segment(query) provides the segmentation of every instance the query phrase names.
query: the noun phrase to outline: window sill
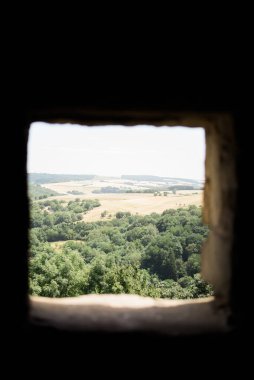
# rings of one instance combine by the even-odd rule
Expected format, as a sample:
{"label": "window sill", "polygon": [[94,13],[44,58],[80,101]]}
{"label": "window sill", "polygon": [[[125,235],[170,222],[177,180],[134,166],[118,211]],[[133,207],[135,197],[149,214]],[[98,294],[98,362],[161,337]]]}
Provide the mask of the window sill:
{"label": "window sill", "polygon": [[30,296],[30,320],[32,325],[41,326],[49,326],[60,330],[94,332],[151,332],[175,336],[226,332],[230,330],[228,324],[228,315],[224,308],[219,309],[213,297],[191,300],[177,300],[155,299],[148,297],[142,297],[135,295],[107,295],[88,295],[72,298],[51,298]]}

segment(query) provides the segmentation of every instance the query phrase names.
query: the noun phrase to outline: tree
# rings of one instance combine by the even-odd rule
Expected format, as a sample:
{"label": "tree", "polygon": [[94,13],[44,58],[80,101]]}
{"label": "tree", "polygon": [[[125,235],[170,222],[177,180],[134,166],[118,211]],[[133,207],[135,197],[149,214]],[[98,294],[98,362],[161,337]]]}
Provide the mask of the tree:
{"label": "tree", "polygon": [[[30,256],[30,293],[40,295],[53,297],[74,296],[89,293],[133,293],[145,296],[182,299],[206,296],[212,293],[211,287],[202,280],[199,274],[200,268],[200,248],[208,233],[208,227],[202,224],[201,210],[195,206],[183,209],[167,209],[162,214],[154,213],[142,216],[120,210],[112,220],[105,219],[89,223],[81,221],[83,214],[100,203],[96,200],[84,200],[76,199],[68,203],[55,200],[48,200],[31,203]],[[56,246],[50,242],[65,241]]]}
{"label": "tree", "polygon": [[194,275],[193,283],[189,288],[190,291],[192,295],[192,298],[198,298],[207,297],[213,295],[213,290],[211,285],[206,282],[202,279],[200,274],[199,273]]}
{"label": "tree", "polygon": [[31,294],[50,297],[69,297],[84,294],[86,291],[88,280],[88,271],[81,256],[78,252],[69,252],[68,254],[59,252],[56,252],[52,251],[38,253],[34,258],[30,260],[30,288]]}
{"label": "tree", "polygon": [[194,276],[195,274],[200,272],[200,255],[198,254],[192,254],[194,255],[190,256],[186,264],[186,271],[189,276]]}
{"label": "tree", "polygon": [[141,262],[141,266],[146,269],[148,269],[152,273],[157,274],[160,279],[170,279],[177,280],[177,274],[175,258],[181,253],[182,249],[180,243],[172,239],[172,236],[168,235],[159,236],[152,241],[147,247]]}
{"label": "tree", "polygon": [[106,288],[105,276],[108,269],[107,268],[105,264],[105,260],[101,259],[103,258],[97,258],[93,263],[90,270],[88,280],[88,292],[91,293],[104,293],[104,289]]}
{"label": "tree", "polygon": [[129,230],[128,231],[126,234],[127,241],[140,241],[143,246],[147,246],[155,237],[157,234],[158,236],[158,231],[156,227],[154,225],[150,224],[146,226],[135,227]]}
{"label": "tree", "polygon": [[121,293],[130,294],[136,294],[144,296],[151,296],[156,297],[160,295],[159,291],[153,283],[153,279],[147,271],[139,269],[138,266],[132,265],[113,265],[107,272],[105,276],[105,280],[106,286],[104,290],[105,293],[110,293],[117,294]]}
{"label": "tree", "polygon": [[130,212],[126,212],[120,211],[116,213],[116,218],[119,219],[125,218],[131,216],[131,213]]}
{"label": "tree", "polygon": [[178,283],[181,287],[185,288],[188,288],[194,284],[194,281],[192,277],[188,276],[183,276],[185,277],[181,277],[178,281]]}
{"label": "tree", "polygon": [[161,281],[160,286],[160,294],[161,298],[178,299],[184,299],[191,298],[191,294],[188,290],[183,288],[176,282],[172,280],[164,280],[166,281]]}

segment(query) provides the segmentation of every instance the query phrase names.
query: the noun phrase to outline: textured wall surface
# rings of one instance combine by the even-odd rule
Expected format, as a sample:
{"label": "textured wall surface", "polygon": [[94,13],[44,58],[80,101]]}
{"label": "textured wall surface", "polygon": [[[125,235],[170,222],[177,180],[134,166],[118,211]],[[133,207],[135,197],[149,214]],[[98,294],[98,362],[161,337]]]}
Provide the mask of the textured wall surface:
{"label": "textured wall surface", "polygon": [[[90,93],[86,84],[79,82],[79,94],[62,86],[56,90],[52,87],[43,90],[37,82],[37,91],[31,91],[25,102],[21,95],[17,103],[12,101],[9,108],[4,110],[7,122],[3,126],[2,150],[6,151],[5,161],[8,165],[5,180],[8,184],[8,197],[13,201],[4,203],[2,213],[5,223],[4,239],[8,240],[9,244],[2,257],[3,273],[3,295],[6,302],[2,312],[5,320],[3,326],[7,334],[6,345],[10,345],[13,358],[18,358],[25,346],[29,347],[26,351],[28,358],[36,363],[51,361],[65,365],[71,357],[83,365],[88,363],[91,356],[98,358],[98,366],[93,367],[94,373],[101,368],[112,367],[115,357],[124,363],[122,373],[131,367],[131,361],[137,362],[150,370],[178,362],[178,375],[185,370],[192,369],[198,372],[199,364],[203,361],[210,370],[223,362],[225,367],[237,363],[238,354],[244,350],[243,340],[248,336],[248,329],[252,325],[248,302],[252,293],[251,289],[252,267],[248,265],[250,258],[250,228],[245,218],[246,196],[248,189],[244,172],[249,165],[249,140],[246,136],[246,127],[250,120],[247,107],[241,107],[240,94],[236,91],[211,91],[207,81],[201,90],[186,86],[175,92],[168,83],[167,91],[155,92],[149,86],[144,91],[132,91],[131,96],[124,91],[108,92],[109,87],[102,89],[95,85]],[[31,120],[67,120],[82,121],[85,115],[86,122],[92,124],[100,121],[130,124],[146,121],[156,125],[171,123],[195,123],[193,116],[201,113],[213,115],[205,121],[207,132],[207,146],[209,157],[215,159],[207,161],[206,201],[207,205],[205,217],[212,225],[213,232],[209,238],[207,256],[204,261],[203,272],[216,286],[217,295],[221,300],[221,306],[227,303],[229,293],[233,312],[230,319],[232,329],[227,333],[201,333],[195,336],[169,337],[158,336],[151,332],[105,333],[97,331],[90,333],[79,333],[73,330],[66,331],[46,325],[32,325],[28,323],[27,293],[28,207],[26,191],[26,151],[27,133]],[[218,120],[215,130],[209,127],[218,113],[225,116]],[[220,274],[226,267],[229,271],[223,279]],[[107,357],[106,366],[101,366],[102,357]],[[225,352],[230,353],[231,360],[225,360]],[[146,360],[141,359],[141,352],[146,354]],[[232,153],[236,164],[236,175],[232,157]],[[235,155],[231,147],[235,144]],[[235,209],[235,218],[231,212]],[[220,189],[219,196],[216,189]],[[192,117],[187,116],[192,112]]]}

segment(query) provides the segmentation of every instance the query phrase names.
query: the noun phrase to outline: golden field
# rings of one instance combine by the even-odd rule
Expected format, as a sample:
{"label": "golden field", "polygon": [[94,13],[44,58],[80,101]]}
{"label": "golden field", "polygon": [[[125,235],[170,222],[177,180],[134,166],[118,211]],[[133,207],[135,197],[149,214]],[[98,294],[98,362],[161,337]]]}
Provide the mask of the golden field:
{"label": "golden field", "polygon": [[[83,199],[99,199],[101,206],[95,208],[84,215],[83,220],[86,221],[107,220],[105,219],[113,218],[118,211],[125,211],[134,214],[146,215],[154,212],[161,213],[167,209],[174,208],[187,207],[192,204],[198,206],[202,205],[203,201],[203,190],[178,190],[175,195],[170,192],[166,197],[161,191],[162,196],[155,196],[151,193],[114,193],[94,194],[93,191],[102,187],[103,186],[109,186],[124,187],[123,182],[113,180],[109,181],[101,180],[99,181],[76,181],[57,183],[44,184],[42,186],[56,191],[64,195],[51,197],[50,199],[56,199],[63,200],[67,202],[76,198]],[[78,195],[68,194],[67,191],[81,191],[83,194]],[[135,189],[140,189],[143,187],[136,184],[127,186],[130,188]],[[100,213],[107,211],[106,217],[102,218]]]}

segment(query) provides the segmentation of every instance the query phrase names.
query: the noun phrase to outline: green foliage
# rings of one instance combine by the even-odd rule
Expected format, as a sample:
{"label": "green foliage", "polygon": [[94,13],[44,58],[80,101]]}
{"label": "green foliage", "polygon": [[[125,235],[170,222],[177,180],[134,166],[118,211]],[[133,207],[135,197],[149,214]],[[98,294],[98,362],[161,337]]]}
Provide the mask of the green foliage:
{"label": "green foliage", "polygon": [[126,236],[127,241],[140,241],[143,246],[147,246],[158,234],[158,230],[157,229],[154,225],[150,224],[149,224],[145,226],[139,226],[132,228],[130,228],[127,232],[125,236]]}
{"label": "green foliage", "polygon": [[170,279],[177,280],[176,256],[177,257],[181,256],[182,252],[182,248],[180,243],[171,235],[160,235],[153,240],[147,247],[144,254],[140,265],[144,268],[149,269],[151,273],[157,274],[160,279]]}
{"label": "green foliage", "polygon": [[212,286],[208,284],[202,279],[200,274],[198,273],[194,275],[194,278],[193,283],[190,287],[190,291],[192,294],[192,298],[201,298],[205,296],[209,296],[213,295],[213,291]]}
{"label": "green foliage", "polygon": [[180,299],[185,299],[192,298],[191,295],[191,294],[188,290],[181,287],[176,281],[170,280],[165,280],[160,283],[160,288],[161,298]]}
{"label": "green foliage", "polygon": [[195,274],[200,272],[200,255],[198,254],[194,254],[190,256],[186,264],[186,271],[189,276],[194,276]]}
{"label": "green foliage", "polygon": [[76,296],[84,293],[85,292],[88,280],[88,267],[87,269],[81,255],[77,252],[68,252],[68,254],[60,252],[48,252],[44,251],[37,254],[30,262],[30,288],[31,294],[49,297],[65,297]]}
{"label": "green foliage", "polygon": [[103,218],[106,217],[107,213],[107,211],[105,209],[101,214],[102,219]]}
{"label": "green foliage", "polygon": [[30,294],[52,297],[63,297],[94,293],[102,294],[109,293],[132,293],[147,296],[176,299],[198,298],[212,294],[211,286],[204,282],[199,275],[200,269],[200,249],[209,229],[201,223],[201,209],[191,205],[188,209],[166,210],[160,215],[155,213],[146,216],[132,215],[128,212],[119,211],[112,220],[105,220],[89,223],[81,221],[82,215],[99,204],[99,200],[81,200],[77,198],[67,203],[55,200],[47,200],[32,203],[30,212],[31,216],[30,243]]}
{"label": "green foliage", "polygon": [[53,190],[43,187],[38,184],[34,184],[30,182],[28,184],[28,190],[29,198],[35,200],[49,198],[47,197],[58,195],[62,195],[57,192]]}
{"label": "green foliage", "polygon": [[193,285],[193,278],[189,276],[183,276],[185,277],[181,277],[178,281],[178,283],[181,287],[186,288],[187,288]]}
{"label": "green foliage", "polygon": [[[43,201],[36,203],[32,203],[30,210],[30,222],[31,228],[39,227],[43,228],[47,236],[47,241],[65,240],[72,239],[67,232],[66,229],[68,230],[67,226],[74,228],[73,224],[82,219],[82,215],[86,213],[87,211],[99,206],[100,206],[99,200],[86,200],[80,201],[78,198],[74,201],[70,201],[66,206],[63,202],[56,200],[49,200]],[[56,227],[61,224],[60,228]],[[61,239],[60,235],[63,236]]]}
{"label": "green foliage", "polygon": [[131,214],[130,212],[126,212],[120,211],[116,213],[116,218],[119,219],[125,218],[132,215]]}

